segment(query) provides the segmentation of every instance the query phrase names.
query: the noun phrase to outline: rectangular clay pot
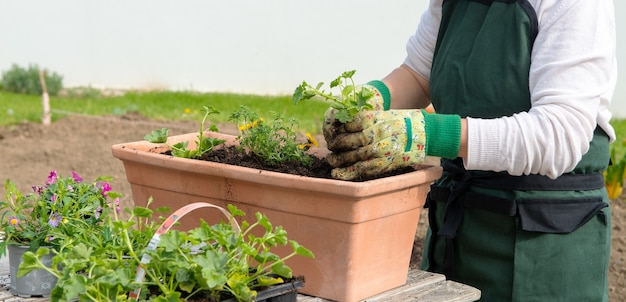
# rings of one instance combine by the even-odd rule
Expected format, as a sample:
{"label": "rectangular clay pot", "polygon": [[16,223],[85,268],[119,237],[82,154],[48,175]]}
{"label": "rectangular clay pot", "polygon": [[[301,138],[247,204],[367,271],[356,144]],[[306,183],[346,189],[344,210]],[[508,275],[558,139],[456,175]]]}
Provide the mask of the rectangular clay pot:
{"label": "rectangular clay pot", "polygon": [[[414,238],[421,210],[431,183],[441,175],[441,168],[437,166],[422,166],[416,172],[363,182],[354,182],[306,177],[197,160],[172,157],[160,154],[169,148],[165,145],[138,141],[114,145],[112,149],[113,155],[123,161],[128,179],[131,185],[134,201],[138,204],[144,204],[151,195],[154,199],[153,207],[166,206],[175,209],[192,202],[208,202],[224,207],[228,204],[236,205],[250,216],[257,212],[265,213],[274,225],[282,225],[290,238],[313,251],[315,259],[300,257],[291,258],[287,263],[293,270],[294,275],[303,275],[306,279],[306,285],[300,292],[310,295],[338,301],[358,301],[405,284],[407,276]],[[185,228],[195,226],[201,218],[209,222],[213,213],[198,211],[184,218],[182,222]],[[188,140],[191,146],[197,138],[197,133],[169,137],[168,143],[172,144]],[[216,133],[206,135],[227,139],[230,144],[234,143],[234,136]],[[317,148],[312,152],[321,157],[329,151]]]}

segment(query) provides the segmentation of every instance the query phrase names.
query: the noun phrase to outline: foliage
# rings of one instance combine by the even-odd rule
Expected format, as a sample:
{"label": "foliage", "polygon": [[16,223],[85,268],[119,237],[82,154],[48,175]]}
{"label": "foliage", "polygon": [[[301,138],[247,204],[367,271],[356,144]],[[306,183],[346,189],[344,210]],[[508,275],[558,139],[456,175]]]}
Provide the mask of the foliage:
{"label": "foliage", "polygon": [[[6,91],[25,94],[37,95],[41,95],[43,91],[41,85],[39,72],[41,70],[38,65],[31,65],[27,68],[21,67],[14,63],[11,68],[2,74],[2,89]],[[63,87],[62,83],[63,77],[55,72],[44,72],[44,78],[48,94],[51,96],[56,96]]]}
{"label": "foliage", "polygon": [[607,170],[604,171],[604,175],[605,185],[610,199],[616,199],[621,196],[623,189],[624,184],[624,180],[626,177],[626,155],[624,155],[618,160],[616,153],[615,148],[611,148],[611,156],[612,164],[608,166]]}
{"label": "foliage", "polygon": [[[97,225],[101,223],[103,218],[101,214],[106,209],[119,203],[119,193],[112,192],[108,182],[110,177],[98,177],[94,182],[85,182],[76,172],[72,171],[72,177],[63,177],[52,170],[43,186],[33,186],[33,192],[25,195],[17,189],[15,184],[7,179],[5,185],[6,199],[0,203],[0,211],[3,212],[0,221],[5,237],[0,244],[0,255],[5,253],[7,245],[28,245],[31,252],[42,246],[49,246],[56,247],[61,243],[60,236],[70,237],[77,236],[83,232],[82,227],[86,225]],[[80,221],[79,225],[72,223]]]}
{"label": "foliage", "polygon": [[[204,106],[205,115],[201,121],[195,149],[189,148],[189,142],[180,142],[173,145],[168,145],[172,151],[172,155],[176,157],[189,158],[199,158],[203,154],[212,150],[216,146],[226,142],[222,139],[212,138],[203,136],[205,131],[211,131],[216,132],[218,131],[217,126],[213,124],[206,128],[204,127],[206,120],[209,115],[218,113],[220,112],[209,106]],[[144,139],[152,143],[167,143],[169,129],[165,128],[158,130],[154,130],[149,134],[143,137]]]}
{"label": "foliage", "polygon": [[296,119],[292,118],[288,118],[279,113],[274,113],[274,118],[267,121],[259,116],[249,108],[242,105],[238,111],[234,112],[230,115],[230,120],[236,124],[240,132],[238,139],[240,146],[261,157],[268,165],[275,165],[290,161],[297,161],[305,165],[311,165],[312,159],[306,152],[310,146],[317,144],[311,135],[308,135],[308,143],[302,144],[297,142],[298,134],[296,131],[298,123]]}
{"label": "foliage", "polygon": [[356,71],[353,70],[344,72],[329,84],[331,90],[336,87],[339,88],[340,96],[335,96],[330,92],[326,92],[320,88],[325,84],[321,82],[314,87],[304,81],[296,88],[293,94],[293,100],[296,105],[301,101],[320,97],[326,101],[330,102],[330,106],[338,111],[335,116],[341,123],[352,121],[355,114],[363,110],[368,110],[374,107],[368,101],[374,94],[375,92],[365,86],[356,87],[352,78]]}
{"label": "foliage", "polygon": [[[121,220],[118,214],[118,209],[108,209],[102,213],[103,223],[96,225],[82,224],[78,221],[73,221],[84,229],[79,236],[62,236],[62,243],[56,252],[46,248],[40,248],[34,253],[29,251],[23,255],[23,261],[18,270],[18,276],[22,276],[35,269],[43,269],[58,277],[57,283],[51,294],[51,299],[57,301],[113,301],[118,300],[125,301],[127,293],[142,285],[132,281],[139,261],[140,253],[148,244],[155,232],[161,226],[153,218],[154,214],[168,212],[168,208],[161,208],[154,210],[149,208],[153,199],[149,199],[147,207],[136,206],[132,210],[124,209],[129,213],[127,220]],[[54,254],[53,265],[49,267],[42,263],[41,258],[50,253]]]}
{"label": "foliage", "polygon": [[[109,231],[121,240],[105,240],[103,245],[94,240],[73,240],[69,238],[54,257],[52,267],[46,267],[39,259],[51,251],[43,248],[34,253],[27,252],[18,273],[23,275],[34,269],[44,269],[59,277],[57,285],[52,292],[51,299],[63,301],[73,300],[84,301],[132,301],[128,294],[135,289],[141,289],[139,300],[156,301],[179,301],[200,296],[218,298],[225,295],[230,295],[240,301],[253,301],[257,290],[266,286],[284,282],[281,278],[291,278],[291,269],[284,264],[286,260],[297,255],[313,257],[311,252],[294,241],[288,239],[286,231],[279,226],[274,227],[264,214],[256,213],[256,223],[241,222],[241,231],[224,222],[212,225],[202,221],[200,226],[188,231],[171,230],[161,236],[156,248],[143,250],[152,260],[143,266],[146,279],[142,282],[136,281],[136,269],[140,262],[139,255],[142,251],[130,240],[140,232],[143,238],[151,237],[158,228],[155,224],[138,221],[134,224],[131,217],[128,221],[108,220]],[[293,252],[283,258],[271,252],[272,248],[290,244]],[[149,208],[136,207],[133,211],[134,216],[147,219],[153,215]],[[245,216],[241,210],[229,205],[229,209],[233,216]],[[108,250],[119,251],[123,249],[126,254],[108,252]],[[145,227],[140,230],[133,229],[143,223]],[[257,237],[258,229],[262,230],[261,236]],[[146,247],[148,242],[142,240]]]}

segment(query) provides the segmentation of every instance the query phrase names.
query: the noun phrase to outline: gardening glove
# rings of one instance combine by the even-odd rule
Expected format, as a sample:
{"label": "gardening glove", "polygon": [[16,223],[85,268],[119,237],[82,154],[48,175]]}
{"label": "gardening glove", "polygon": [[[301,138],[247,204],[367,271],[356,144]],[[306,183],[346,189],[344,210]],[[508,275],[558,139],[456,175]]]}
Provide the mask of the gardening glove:
{"label": "gardening glove", "polygon": [[[368,84],[356,86],[355,90],[358,91],[364,87],[366,87],[374,92],[374,95],[367,102],[373,106],[372,110],[389,110],[391,102],[390,92],[387,86],[381,81],[375,80],[367,83]],[[334,116],[337,111],[331,107],[325,112],[324,117],[323,132],[325,137],[327,136],[334,136],[335,133],[341,133],[345,132],[342,123],[337,122]]]}
{"label": "gardening glove", "polygon": [[356,87],[356,90],[362,89],[362,87],[366,87],[373,91],[374,91],[374,95],[367,101],[373,106],[373,110],[390,110],[391,98],[389,89],[383,81],[378,80],[374,80],[367,83],[367,84]]}
{"label": "gardening glove", "polygon": [[337,179],[350,180],[362,178],[368,178],[400,168],[422,163],[427,155],[448,158],[456,158],[460,147],[461,118],[457,115],[429,114],[422,110],[391,110],[387,111],[364,111],[357,114],[352,121],[343,125],[344,132],[327,139],[328,147],[333,152],[326,157],[330,165],[336,168],[332,170],[332,177]]}

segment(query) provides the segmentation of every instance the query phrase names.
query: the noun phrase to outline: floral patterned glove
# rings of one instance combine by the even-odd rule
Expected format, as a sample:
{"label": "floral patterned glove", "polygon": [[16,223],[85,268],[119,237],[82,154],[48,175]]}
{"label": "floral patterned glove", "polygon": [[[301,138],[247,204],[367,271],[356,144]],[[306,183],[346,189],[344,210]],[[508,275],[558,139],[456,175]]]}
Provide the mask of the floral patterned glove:
{"label": "floral patterned glove", "polygon": [[[373,106],[373,110],[389,110],[391,101],[389,88],[381,81],[373,80],[364,85],[356,86],[355,90],[359,90],[366,87],[374,91],[374,95],[367,101]],[[345,131],[342,124],[335,120],[336,109],[328,108],[324,115],[323,131],[325,138],[334,136],[338,133],[346,132]]]}
{"label": "floral patterned glove", "polygon": [[346,123],[339,127],[341,131],[330,133],[326,137],[328,148],[334,152],[327,156],[328,162],[335,168],[332,172],[333,178],[347,180],[370,177],[399,168],[422,163],[427,155],[456,158],[460,145],[460,117],[455,115],[429,114],[420,110],[390,110],[388,111],[365,111],[357,114],[352,122]]}
{"label": "floral patterned glove", "polygon": [[383,82],[378,80],[374,80],[369,82],[365,85],[359,86],[355,89],[359,89],[363,86],[365,86],[374,91],[374,96],[369,99],[369,103],[372,104],[374,110],[389,110],[391,102],[390,92],[387,86]]}

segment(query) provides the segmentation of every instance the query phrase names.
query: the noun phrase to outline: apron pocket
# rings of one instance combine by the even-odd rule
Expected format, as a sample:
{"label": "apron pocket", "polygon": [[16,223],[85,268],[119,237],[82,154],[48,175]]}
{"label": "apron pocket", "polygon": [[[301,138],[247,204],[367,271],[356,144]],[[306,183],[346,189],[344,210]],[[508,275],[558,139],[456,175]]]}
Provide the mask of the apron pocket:
{"label": "apron pocket", "polygon": [[517,207],[520,220],[521,228],[526,231],[549,233],[570,233],[586,223],[602,209],[608,206],[601,197],[592,197],[588,198],[568,199],[531,199],[517,200]]}

